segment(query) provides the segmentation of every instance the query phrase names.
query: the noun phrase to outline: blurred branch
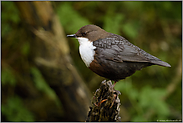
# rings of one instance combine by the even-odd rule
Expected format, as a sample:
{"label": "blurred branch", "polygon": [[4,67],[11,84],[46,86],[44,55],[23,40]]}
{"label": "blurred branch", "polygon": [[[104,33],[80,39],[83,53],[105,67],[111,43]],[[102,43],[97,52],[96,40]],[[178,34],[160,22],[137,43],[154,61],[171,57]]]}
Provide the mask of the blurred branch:
{"label": "blurred branch", "polygon": [[86,116],[90,102],[89,100],[91,96],[87,88],[82,80],[78,74],[75,68],[72,64],[72,60],[69,54],[69,49],[66,38],[65,39],[65,34],[59,21],[58,18],[54,12],[50,2],[15,2],[20,12],[22,19],[27,25],[26,25],[30,31],[34,33],[28,38],[32,38],[31,44],[31,48],[33,61],[37,66],[41,72],[43,76],[51,88],[55,91],[63,106],[65,115],[67,117],[66,121],[84,121],[86,118]]}
{"label": "blurred branch", "polygon": [[118,96],[121,93],[118,91],[114,90],[113,86],[111,81],[109,81],[103,80],[101,84],[99,89],[97,89],[93,97],[92,103],[92,107],[90,107],[90,110],[88,114],[87,122],[95,121],[111,121],[113,122],[120,121],[121,117],[119,116],[120,108],[119,109],[120,104],[120,100]]}

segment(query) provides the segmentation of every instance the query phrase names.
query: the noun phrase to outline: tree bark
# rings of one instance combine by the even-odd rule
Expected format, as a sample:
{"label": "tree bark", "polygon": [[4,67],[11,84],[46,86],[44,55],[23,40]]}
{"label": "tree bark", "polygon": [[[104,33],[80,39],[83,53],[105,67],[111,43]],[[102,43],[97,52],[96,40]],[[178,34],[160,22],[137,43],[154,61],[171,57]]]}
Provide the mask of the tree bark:
{"label": "tree bark", "polygon": [[90,106],[90,112],[89,110],[88,116],[86,121],[89,122],[99,122],[103,121],[112,122],[117,122],[121,121],[121,117],[119,116],[120,110],[120,101],[119,96],[120,92],[116,90],[114,90],[114,86],[113,86],[111,81],[109,80],[110,81],[103,80],[101,84],[99,89],[97,89],[93,97],[92,104],[91,108]]}
{"label": "tree bark", "polygon": [[91,95],[88,89],[78,74],[75,67],[72,64],[72,60],[69,54],[69,48],[67,43],[66,36],[59,21],[57,16],[54,12],[52,7],[51,2],[37,2],[16,2],[15,3],[19,10],[22,18],[23,22],[25,22],[28,30],[32,32],[32,36],[27,37],[32,39],[31,43],[32,53],[32,57],[33,61],[39,69],[49,86],[55,91],[63,106],[65,115],[67,117],[65,121],[85,121],[87,116],[88,108],[90,104],[90,99]]}

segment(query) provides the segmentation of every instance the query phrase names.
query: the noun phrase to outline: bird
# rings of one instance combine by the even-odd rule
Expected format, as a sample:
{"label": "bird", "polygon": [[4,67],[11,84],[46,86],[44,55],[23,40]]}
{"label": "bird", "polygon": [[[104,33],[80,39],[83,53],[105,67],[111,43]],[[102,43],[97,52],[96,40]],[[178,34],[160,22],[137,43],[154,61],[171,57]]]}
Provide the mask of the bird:
{"label": "bird", "polygon": [[95,73],[102,77],[106,78],[115,82],[115,83],[128,77],[135,73],[137,70],[141,70],[143,68],[153,65],[157,65],[167,67],[171,67],[171,65],[148,53],[136,46],[131,43],[126,39],[123,37],[119,35],[108,32],[98,26],[94,25],[86,25],[82,27],[74,34],[68,35],[66,36],[68,37],[72,37],[78,39],[79,45],[79,52],[82,59],[86,66]]}

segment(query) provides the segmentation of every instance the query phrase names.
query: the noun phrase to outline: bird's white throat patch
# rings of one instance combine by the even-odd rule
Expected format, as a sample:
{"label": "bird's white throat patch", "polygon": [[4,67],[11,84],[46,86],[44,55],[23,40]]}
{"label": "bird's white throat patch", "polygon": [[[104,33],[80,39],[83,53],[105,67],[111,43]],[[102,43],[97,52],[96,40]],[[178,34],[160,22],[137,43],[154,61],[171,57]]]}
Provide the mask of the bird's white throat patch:
{"label": "bird's white throat patch", "polygon": [[93,42],[89,41],[88,38],[79,37],[76,39],[78,39],[80,46],[79,47],[79,51],[82,59],[86,65],[88,67],[89,67],[91,62],[94,60],[94,56],[95,52],[94,49],[97,47],[93,46]]}

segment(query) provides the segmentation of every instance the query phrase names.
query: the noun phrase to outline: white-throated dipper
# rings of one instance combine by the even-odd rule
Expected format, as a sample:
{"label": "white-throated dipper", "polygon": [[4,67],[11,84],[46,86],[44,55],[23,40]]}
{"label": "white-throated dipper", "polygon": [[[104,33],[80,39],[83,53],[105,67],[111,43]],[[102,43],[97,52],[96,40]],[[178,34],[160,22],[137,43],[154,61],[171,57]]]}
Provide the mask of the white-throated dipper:
{"label": "white-throated dipper", "polygon": [[153,65],[158,65],[166,67],[171,67],[169,64],[148,53],[136,46],[131,43],[123,37],[112,33],[107,32],[99,27],[95,25],[86,25],[79,29],[76,33],[71,35],[67,35],[67,37],[74,37],[78,39],[80,45],[79,47],[79,51],[82,59],[88,68],[90,69],[97,74],[103,77],[107,78],[116,82],[129,76],[133,74],[136,70],[140,70],[145,67]]}

